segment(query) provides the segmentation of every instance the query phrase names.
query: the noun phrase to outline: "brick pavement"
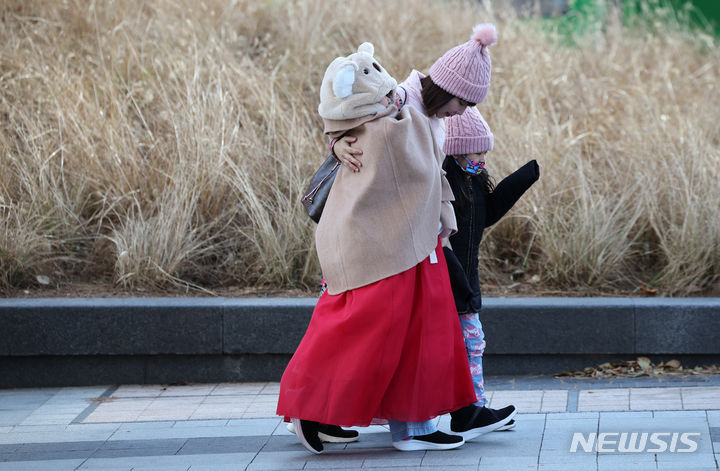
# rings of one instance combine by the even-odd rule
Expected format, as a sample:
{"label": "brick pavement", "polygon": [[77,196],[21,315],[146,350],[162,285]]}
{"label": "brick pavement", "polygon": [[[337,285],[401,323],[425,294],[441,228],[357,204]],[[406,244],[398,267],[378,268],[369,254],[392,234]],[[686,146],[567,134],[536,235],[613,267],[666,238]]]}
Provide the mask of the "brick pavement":
{"label": "brick pavement", "polygon": [[[308,453],[275,415],[278,383],[201,384],[176,386],[140,385],[0,390],[0,470],[65,471],[85,470],[122,471],[202,471],[296,469],[446,469],[490,471],[509,470],[717,470],[720,457],[720,377],[700,377],[593,380],[558,379],[542,377],[487,378],[492,408],[514,403],[520,412],[515,430],[484,435],[455,450],[439,452],[400,452],[393,449],[387,429],[377,426],[360,429],[361,441],[345,445],[326,445],[327,452],[319,456]],[[449,416],[438,418],[440,429],[449,430]],[[621,451],[633,444],[638,452]]]}

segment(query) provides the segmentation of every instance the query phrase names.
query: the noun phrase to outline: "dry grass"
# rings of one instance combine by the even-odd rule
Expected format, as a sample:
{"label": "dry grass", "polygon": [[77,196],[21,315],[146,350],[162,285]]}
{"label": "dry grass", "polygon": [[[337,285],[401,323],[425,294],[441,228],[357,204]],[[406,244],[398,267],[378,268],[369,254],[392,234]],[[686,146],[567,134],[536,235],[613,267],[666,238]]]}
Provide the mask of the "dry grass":
{"label": "dry grass", "polygon": [[491,172],[498,179],[533,157],[541,164],[541,179],[502,222],[487,233],[481,266],[485,279],[518,267],[541,276],[543,286],[564,288],[654,286],[667,296],[698,293],[720,277],[720,109],[716,105],[720,76],[720,59],[715,38],[690,30],[660,10],[628,29],[613,13],[570,45],[564,36],[537,19],[522,19],[499,2],[425,1],[421,9],[414,0],[341,2],[313,0],[253,1],[130,0],[80,1],[6,0],[0,10],[0,287],[27,285],[42,273],[56,280],[106,280],[126,287],[184,285],[207,290],[228,286],[314,287],[320,277],[311,224],[298,200],[307,179],[324,155],[325,143],[316,111],[319,85],[326,66],[335,56],[351,52],[362,40],[374,42],[380,61],[400,80],[414,67],[424,72],[447,48],[466,40],[474,22],[491,21],[497,24],[501,39],[493,51],[493,88],[480,108],[496,135],[496,148],[488,159]]}

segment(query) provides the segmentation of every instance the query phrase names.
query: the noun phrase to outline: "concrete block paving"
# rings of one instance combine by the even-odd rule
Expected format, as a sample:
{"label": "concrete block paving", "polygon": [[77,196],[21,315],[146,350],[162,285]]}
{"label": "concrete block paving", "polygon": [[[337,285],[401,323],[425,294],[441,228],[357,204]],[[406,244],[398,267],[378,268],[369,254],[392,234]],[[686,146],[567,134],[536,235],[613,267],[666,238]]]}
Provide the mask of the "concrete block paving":
{"label": "concrete block paving", "polygon": [[[400,452],[392,448],[387,428],[380,426],[360,428],[361,440],[350,444],[327,444],[324,455],[309,454],[275,413],[280,384],[271,382],[174,385],[136,385],[0,390],[0,471],[45,471],[112,470],[199,471],[301,469],[357,469],[528,470],[627,470],[717,469],[720,452],[720,378],[711,378],[700,386],[674,381],[579,381],[519,377],[487,379],[489,405],[496,409],[513,403],[519,410],[515,430],[485,434],[452,451]],[[449,415],[435,419],[439,429],[449,431]]]}

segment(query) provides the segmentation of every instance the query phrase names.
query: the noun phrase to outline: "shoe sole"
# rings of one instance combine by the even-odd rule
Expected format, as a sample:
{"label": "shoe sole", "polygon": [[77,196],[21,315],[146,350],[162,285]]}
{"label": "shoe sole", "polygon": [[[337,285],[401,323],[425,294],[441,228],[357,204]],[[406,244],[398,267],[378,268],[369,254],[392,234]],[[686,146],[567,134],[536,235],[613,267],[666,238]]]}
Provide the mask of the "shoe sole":
{"label": "shoe sole", "polygon": [[442,444],[416,440],[402,440],[404,441],[392,442],[393,447],[401,451],[410,451],[433,450],[448,450],[457,448],[461,446],[465,443],[465,440],[455,443],[449,444]]}
{"label": "shoe sole", "polygon": [[[348,443],[355,442],[359,440],[359,436],[344,438],[346,437],[340,437],[329,435],[319,432],[318,435],[322,442],[331,443]],[[286,427],[289,432],[293,434],[296,434],[295,428],[291,421],[291,423],[288,423]]]}
{"label": "shoe sole", "polygon": [[471,440],[479,436],[499,429],[504,426],[513,419],[513,417],[518,413],[516,408],[512,413],[502,420],[490,425],[473,429],[467,431],[461,432],[452,431],[453,434],[459,435],[463,437],[467,441]]}
{"label": "shoe sole", "polygon": [[493,431],[497,432],[508,431],[509,431],[515,428],[516,424],[517,423],[509,423],[505,425]]}
{"label": "shoe sole", "polygon": [[322,454],[324,450],[317,450],[313,448],[305,438],[302,432],[302,428],[300,423],[300,419],[293,418],[291,421],[296,431],[301,432],[295,434],[306,449],[314,454]]}

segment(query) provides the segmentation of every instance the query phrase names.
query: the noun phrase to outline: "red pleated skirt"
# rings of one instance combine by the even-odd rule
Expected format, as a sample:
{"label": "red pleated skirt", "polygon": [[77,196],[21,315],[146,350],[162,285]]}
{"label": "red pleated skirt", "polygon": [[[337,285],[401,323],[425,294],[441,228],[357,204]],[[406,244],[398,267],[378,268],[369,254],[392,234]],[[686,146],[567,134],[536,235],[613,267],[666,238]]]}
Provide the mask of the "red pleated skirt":
{"label": "red pleated skirt", "polygon": [[323,294],[316,305],[307,332],[282,376],[277,413],[283,416],[343,426],[368,426],[375,419],[420,422],[474,403],[476,399],[459,321],[450,286],[447,268],[442,249],[439,244],[435,251],[439,263],[430,263],[429,257],[409,270],[366,286],[336,295]]}

